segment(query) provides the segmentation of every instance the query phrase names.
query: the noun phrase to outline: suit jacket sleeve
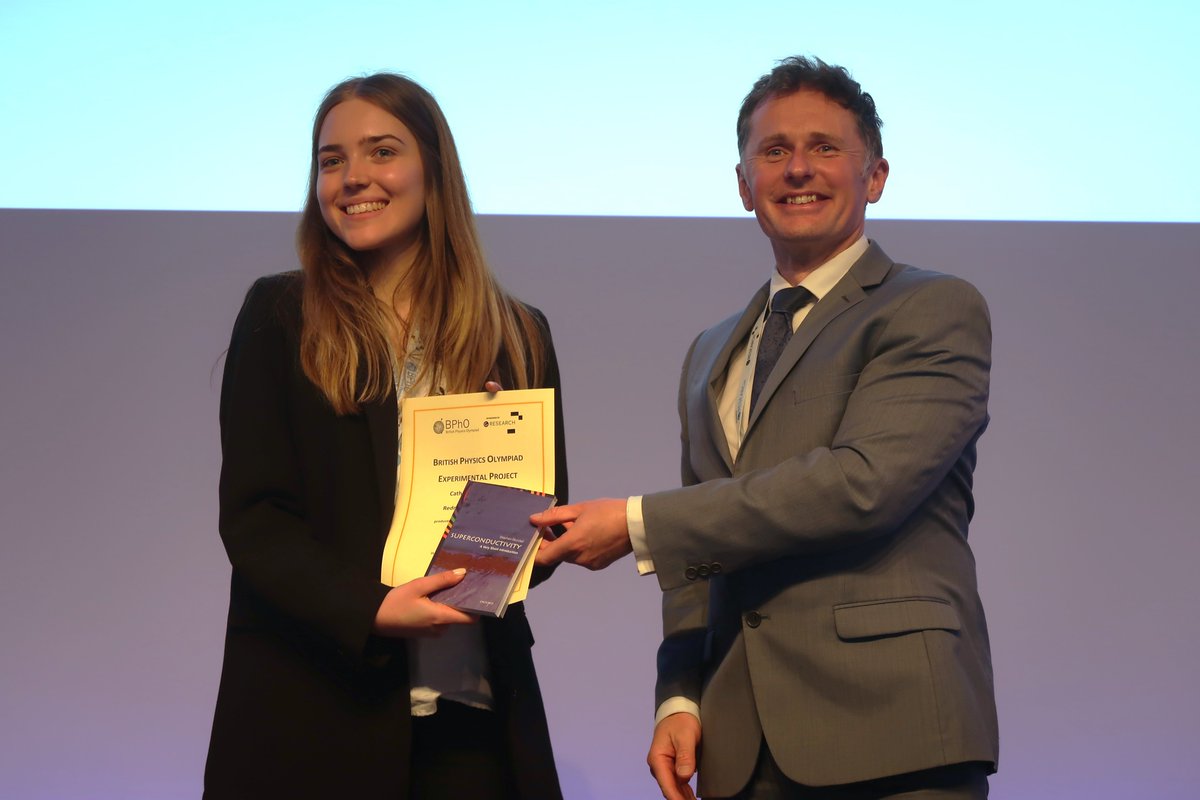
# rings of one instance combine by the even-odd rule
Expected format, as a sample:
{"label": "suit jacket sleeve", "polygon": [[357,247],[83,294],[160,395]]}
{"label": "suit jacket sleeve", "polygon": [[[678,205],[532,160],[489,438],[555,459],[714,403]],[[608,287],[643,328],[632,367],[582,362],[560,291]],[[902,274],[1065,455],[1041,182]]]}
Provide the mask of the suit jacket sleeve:
{"label": "suit jacket sleeve", "polygon": [[[661,587],[668,591],[689,584],[684,569],[698,562],[719,562],[726,573],[788,556],[816,556],[891,533],[945,478],[985,426],[990,358],[990,325],[985,302],[972,285],[945,275],[917,282],[881,313],[862,321],[853,341],[840,344],[858,374],[818,375],[831,393],[846,395],[831,439],[778,459],[749,457],[747,463],[761,466],[642,498],[647,537]],[[741,457],[757,446],[770,447],[771,430],[749,431]],[[794,417],[773,416],[775,424],[804,425],[805,403],[788,408]],[[684,473],[689,470],[686,439]],[[685,432],[690,421],[683,410]],[[788,402],[777,395],[772,402]]]}
{"label": "suit jacket sleeve", "polygon": [[[347,532],[326,530],[313,517],[305,482],[304,460],[298,450],[298,425],[307,411],[296,408],[303,400],[313,407],[316,390],[301,374],[298,362],[298,282],[294,275],[260,279],[249,291],[234,328],[224,370],[220,407],[222,457],[219,529],[234,571],[234,591],[253,608],[248,620],[231,619],[231,624],[260,624],[265,620],[334,648],[355,661],[364,656],[376,612],[389,589],[361,563],[357,564],[338,547]],[[377,530],[362,535],[378,537]]]}

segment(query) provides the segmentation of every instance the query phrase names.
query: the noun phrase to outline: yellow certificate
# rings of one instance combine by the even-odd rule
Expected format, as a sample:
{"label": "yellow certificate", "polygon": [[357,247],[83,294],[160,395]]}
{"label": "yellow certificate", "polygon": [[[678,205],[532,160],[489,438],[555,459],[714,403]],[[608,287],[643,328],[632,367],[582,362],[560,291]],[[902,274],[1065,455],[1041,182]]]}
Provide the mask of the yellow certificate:
{"label": "yellow certificate", "polygon": [[[424,575],[467,480],[500,484],[550,494],[555,484],[555,462],[554,389],[533,389],[403,399],[400,481],[396,513],[385,545],[381,567],[381,581],[394,587]],[[531,558],[509,598],[516,603],[527,595],[533,564]]]}

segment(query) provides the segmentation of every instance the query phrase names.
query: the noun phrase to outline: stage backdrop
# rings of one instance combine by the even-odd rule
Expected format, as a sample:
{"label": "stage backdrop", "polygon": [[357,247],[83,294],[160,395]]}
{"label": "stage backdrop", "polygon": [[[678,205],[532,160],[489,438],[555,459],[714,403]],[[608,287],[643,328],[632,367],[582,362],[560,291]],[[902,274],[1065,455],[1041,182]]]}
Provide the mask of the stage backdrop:
{"label": "stage backdrop", "polygon": [[[197,798],[220,665],[229,571],[217,533],[217,407],[222,353],[244,292],[255,276],[293,268],[291,214],[0,210],[0,686],[0,796],[28,800]],[[1200,448],[1195,347],[1200,338],[1200,228],[1197,224],[870,222],[868,231],[896,259],[955,273],[976,283],[991,302],[995,334],[991,427],[981,442],[976,519],[971,531],[992,637],[1003,742],[993,797],[1026,800],[1182,800],[1195,796],[1194,745],[1200,738],[1200,696],[1193,677],[1200,657],[1196,454]],[[487,250],[504,283],[548,314],[562,362],[573,497],[649,492],[678,483],[676,388],[679,363],[698,326],[738,310],[771,269],[771,254],[753,220],[486,216],[480,221]],[[529,598],[539,664],[565,793],[572,800],[657,798],[643,761],[650,732],[659,592],[627,559],[601,574],[566,566]]]}

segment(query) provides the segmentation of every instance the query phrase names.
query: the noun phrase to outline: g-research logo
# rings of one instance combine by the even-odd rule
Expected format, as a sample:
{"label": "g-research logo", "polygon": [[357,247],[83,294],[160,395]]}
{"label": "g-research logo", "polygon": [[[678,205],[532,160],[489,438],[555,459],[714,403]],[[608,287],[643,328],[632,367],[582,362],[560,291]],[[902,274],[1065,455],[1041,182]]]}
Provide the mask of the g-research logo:
{"label": "g-research logo", "polygon": [[433,428],[435,434],[450,433],[470,430],[471,425],[470,418],[464,418],[458,419],[452,418],[445,418],[434,421]]}
{"label": "g-research logo", "polygon": [[523,415],[516,411],[511,411],[507,418],[496,416],[488,416],[483,423],[484,427],[503,427],[507,428],[506,433],[511,434],[516,434],[515,427],[518,421],[523,421]]}

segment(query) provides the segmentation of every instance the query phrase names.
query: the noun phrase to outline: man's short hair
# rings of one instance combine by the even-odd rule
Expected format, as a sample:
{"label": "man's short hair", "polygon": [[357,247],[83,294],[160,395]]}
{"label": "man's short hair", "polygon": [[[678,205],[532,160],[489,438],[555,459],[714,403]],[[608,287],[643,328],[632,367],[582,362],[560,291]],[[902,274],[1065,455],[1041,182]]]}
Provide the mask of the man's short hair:
{"label": "man's short hair", "polygon": [[801,90],[816,91],[849,111],[855,116],[859,132],[865,142],[869,159],[873,161],[882,157],[881,120],[877,112],[873,98],[853,79],[844,67],[828,64],[816,57],[794,56],[781,60],[775,68],[758,80],[744,99],[737,119],[737,138],[739,155],[743,152],[749,135],[751,116],[760,104],[770,98],[788,95]]}

